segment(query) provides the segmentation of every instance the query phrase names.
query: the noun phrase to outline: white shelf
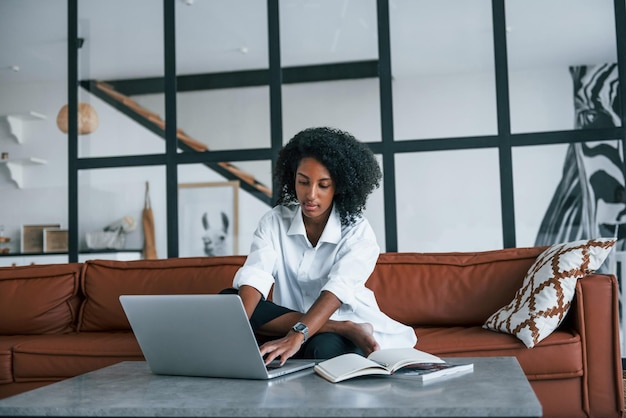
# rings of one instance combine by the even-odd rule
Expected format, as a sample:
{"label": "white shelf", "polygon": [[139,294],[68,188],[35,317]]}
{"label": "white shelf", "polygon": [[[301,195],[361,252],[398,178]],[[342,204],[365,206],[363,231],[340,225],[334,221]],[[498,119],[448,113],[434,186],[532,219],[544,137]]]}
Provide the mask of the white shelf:
{"label": "white shelf", "polygon": [[[24,266],[36,264],[63,264],[68,263],[68,254],[26,254],[20,253],[18,254],[6,254],[0,255],[0,267],[17,266]],[[131,250],[116,252],[107,252],[79,253],[78,258],[78,262],[83,262],[94,259],[127,261],[134,260],[138,260],[142,259],[142,254],[141,250],[135,251]]]}
{"label": "white shelf", "polygon": [[10,135],[19,143],[23,143],[23,123],[29,121],[42,120],[46,119],[46,116],[42,114],[32,111],[7,115],[2,116],[6,119],[10,131]]}
{"label": "white shelf", "polygon": [[35,165],[42,165],[47,164],[46,160],[39,158],[32,157],[30,158],[11,160],[0,160],[0,164],[6,165],[9,171],[10,176],[11,180],[15,183],[17,187],[21,189],[23,186],[23,171],[25,167]]}

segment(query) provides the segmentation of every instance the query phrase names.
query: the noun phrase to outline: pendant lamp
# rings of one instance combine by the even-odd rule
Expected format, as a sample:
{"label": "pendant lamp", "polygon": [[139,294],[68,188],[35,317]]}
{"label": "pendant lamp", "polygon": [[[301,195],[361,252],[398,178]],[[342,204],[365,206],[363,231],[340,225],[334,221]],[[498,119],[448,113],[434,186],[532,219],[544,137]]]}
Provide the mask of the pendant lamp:
{"label": "pendant lamp", "polygon": [[[89,134],[93,132],[97,129],[99,121],[97,112],[89,103],[81,102],[78,105],[78,134],[80,135]],[[68,133],[68,105],[64,105],[60,110],[57,117],[57,127],[64,133]]]}

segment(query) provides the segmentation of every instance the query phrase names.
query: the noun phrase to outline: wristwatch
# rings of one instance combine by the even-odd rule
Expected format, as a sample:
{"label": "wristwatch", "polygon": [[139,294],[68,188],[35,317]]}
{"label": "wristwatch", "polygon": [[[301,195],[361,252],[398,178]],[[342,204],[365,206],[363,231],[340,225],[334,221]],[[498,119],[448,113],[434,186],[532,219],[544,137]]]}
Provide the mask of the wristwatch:
{"label": "wristwatch", "polygon": [[304,323],[300,322],[297,322],[292,328],[293,331],[303,334],[304,337],[303,344],[308,340],[309,332],[308,328]]}

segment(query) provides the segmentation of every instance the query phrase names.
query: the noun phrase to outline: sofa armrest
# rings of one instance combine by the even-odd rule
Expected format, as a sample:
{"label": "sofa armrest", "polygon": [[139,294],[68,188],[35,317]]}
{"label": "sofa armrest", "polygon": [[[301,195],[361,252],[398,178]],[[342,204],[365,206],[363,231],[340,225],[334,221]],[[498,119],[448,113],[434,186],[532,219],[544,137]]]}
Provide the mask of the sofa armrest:
{"label": "sofa armrest", "polygon": [[576,286],[576,293],[571,310],[570,325],[580,334],[583,356],[584,378],[582,398],[584,407],[589,416],[621,416],[624,406],[619,320],[619,288],[615,276],[603,274],[592,274],[579,279]]}

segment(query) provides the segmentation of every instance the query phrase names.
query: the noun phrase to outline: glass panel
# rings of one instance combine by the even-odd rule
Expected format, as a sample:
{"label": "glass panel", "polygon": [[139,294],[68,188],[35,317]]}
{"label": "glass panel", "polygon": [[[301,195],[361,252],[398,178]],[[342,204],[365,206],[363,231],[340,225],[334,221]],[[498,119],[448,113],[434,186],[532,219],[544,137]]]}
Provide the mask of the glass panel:
{"label": "glass panel", "polygon": [[502,248],[502,232],[498,156],[497,149],[481,149],[477,150],[443,151],[400,154],[396,155],[396,185],[398,228],[398,250],[423,252],[480,251]]}
{"label": "glass panel", "polygon": [[162,95],[155,107],[144,107],[134,99],[139,80],[146,81],[140,88],[163,92],[164,63],[163,36],[163,3],[147,0],[134,0],[132,4],[124,0],[81,0],[78,5],[79,21],[78,34],[85,41],[79,51],[79,79],[84,88],[91,81],[89,91],[79,88],[79,101],[91,106],[79,107],[79,115],[96,130],[79,136],[79,157],[95,157],[163,153],[165,149],[165,143],[159,133],[164,127]]}
{"label": "glass panel", "polygon": [[[27,0],[23,1],[0,2],[0,49],[2,57],[0,68],[0,235],[5,242],[0,242],[0,265],[29,264],[35,261],[39,264],[67,262],[67,256],[47,255],[35,258],[30,256],[22,258],[18,256],[22,251],[22,226],[50,224],[58,225],[63,229],[68,228],[67,139],[57,126],[56,117],[61,105],[67,101],[67,2],[63,0],[54,0],[43,2]],[[31,253],[43,253],[43,238],[40,233],[36,248],[30,247]],[[41,24],[40,17],[44,18],[45,25]]]}
{"label": "glass panel", "polygon": [[[382,180],[381,181],[380,187],[372,192],[368,199],[366,209],[363,214],[367,219],[373,228],[381,252],[386,252],[386,246],[385,216],[384,199],[384,188]],[[382,155],[376,155],[381,171],[383,168],[382,159]]]}
{"label": "glass panel", "polygon": [[177,104],[178,117],[177,126],[185,135],[179,135],[179,140],[191,139],[191,143],[213,150],[255,148],[266,148],[270,146],[269,88],[268,55],[267,3],[242,0],[218,0],[207,2],[195,2],[190,5],[180,2],[176,2],[176,40],[177,72],[180,76],[178,85]]}
{"label": "glass panel", "polygon": [[[146,185],[149,185],[149,194],[154,222],[155,245],[158,258],[167,258],[167,225],[165,175],[165,166],[141,167],[83,170],[79,171],[79,246],[81,251],[101,251],[101,247],[141,252],[144,244],[144,233],[142,219],[146,198]],[[117,232],[117,234],[102,234],[106,230]]]}
{"label": "glass panel", "polygon": [[[626,196],[624,192],[624,176],[622,168],[623,152],[621,140],[609,140],[582,143],[513,148],[513,157],[517,246],[549,245],[556,243],[588,238],[617,236],[622,240],[626,235]],[[623,244],[619,243],[618,248],[622,248]]]}
{"label": "glass panel", "polygon": [[[334,0],[308,0],[295,2],[282,0],[280,4],[281,59],[283,67],[306,66],[341,63],[367,67],[368,65],[356,62],[378,60],[378,47],[376,2],[372,0],[353,2],[338,2]],[[328,72],[309,67],[299,73],[318,81],[290,84],[287,77],[283,89],[283,128],[285,141],[304,128],[316,126],[328,126],[349,131],[361,140],[367,142],[380,141],[380,120],[379,81],[374,73],[371,77],[344,81],[333,81]]]}
{"label": "glass panel", "polygon": [[186,137],[192,139],[186,144],[193,148],[196,141],[209,150],[220,150],[254,148],[270,148],[269,86],[243,88],[207,90],[181,93],[177,93],[178,129],[183,131],[186,135],[178,137],[184,145]]}
{"label": "glass panel", "polygon": [[359,80],[310,83],[283,85],[283,121],[285,142],[294,135],[303,129],[316,126],[328,126],[347,131],[363,142],[373,142],[380,141],[381,126],[380,122],[379,86],[377,79]]}
{"label": "glass panel", "polygon": [[[575,121],[574,108],[572,101],[573,66],[595,66],[603,64],[615,64],[617,60],[615,32],[614,7],[612,0],[507,0],[505,4],[506,18],[511,120],[512,133],[563,130],[573,129]],[[608,94],[599,104],[606,110],[613,101]],[[604,77],[589,78],[585,83],[605,83]],[[613,118],[613,124],[618,123],[617,118]],[[591,88],[586,93],[593,93]]]}
{"label": "glass panel", "polygon": [[[179,185],[179,256],[193,256],[235,254],[248,254],[254,231],[261,216],[271,208],[265,201],[258,198],[259,192],[252,193],[242,180],[227,179],[202,164],[185,164],[178,167]],[[231,164],[256,181],[271,188],[271,161],[233,162]]]}
{"label": "glass panel", "polygon": [[285,0],[279,0],[280,15],[281,57],[283,67],[287,67],[369,60],[375,60],[378,56],[376,0],[345,1],[327,0],[303,0],[299,1]]}
{"label": "glass panel", "polygon": [[397,140],[486,135],[497,134],[493,40],[491,0],[396,0],[390,4],[390,20],[391,54],[393,83],[394,132]]}

